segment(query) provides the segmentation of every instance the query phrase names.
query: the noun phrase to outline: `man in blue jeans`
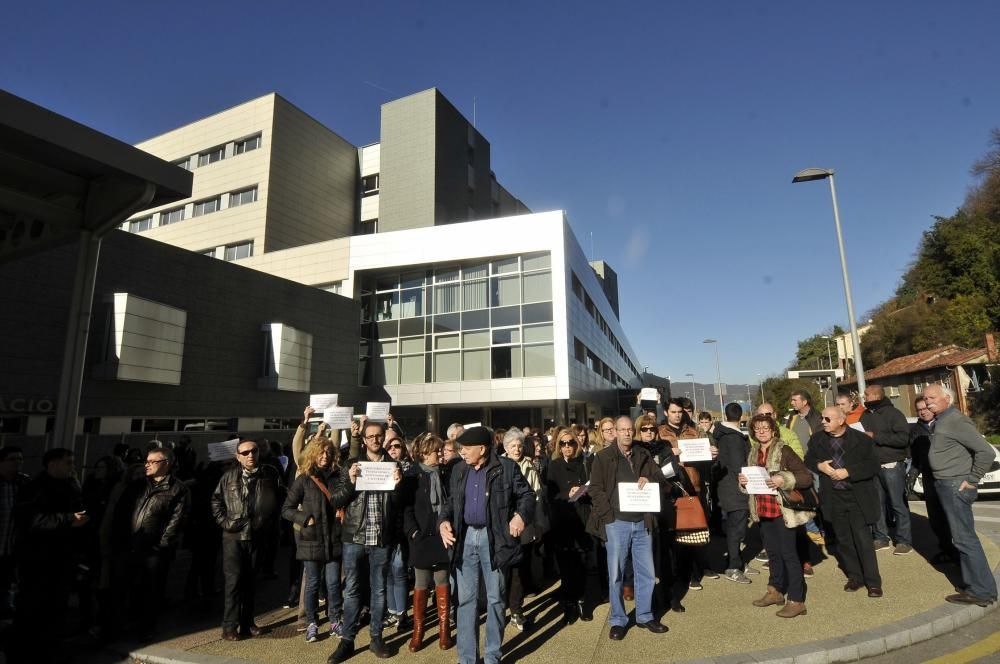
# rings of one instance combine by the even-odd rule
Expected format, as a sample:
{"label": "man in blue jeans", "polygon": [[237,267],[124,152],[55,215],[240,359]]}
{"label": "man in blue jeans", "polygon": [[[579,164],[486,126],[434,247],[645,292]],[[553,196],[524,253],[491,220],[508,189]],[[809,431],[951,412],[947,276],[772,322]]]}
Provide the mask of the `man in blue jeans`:
{"label": "man in blue jeans", "polygon": [[[361,472],[359,462],[395,463],[382,446],[385,436],[385,430],[382,423],[367,421],[362,431],[363,450],[359,457],[348,460],[331,494],[331,504],[336,509],[345,508],[342,529],[342,563],[344,574],[344,609],[342,638],[337,648],[328,659],[328,664],[339,664],[353,655],[361,603],[360,592],[360,573],[363,568],[363,558],[367,559],[369,571],[370,599],[370,652],[378,658],[386,658],[390,656],[382,637],[386,605],[386,583],[390,552],[401,533],[402,508],[398,503],[397,491],[384,490],[357,490],[356,485]],[[398,465],[394,470],[394,480],[397,487],[402,477]]]}
{"label": "man in blue jeans", "polygon": [[587,526],[587,531],[605,542],[607,555],[611,611],[609,615],[609,639],[619,641],[624,638],[628,621],[623,598],[623,580],[626,557],[631,553],[634,572],[635,621],[636,626],[658,634],[667,632],[668,628],[656,619],[652,612],[652,599],[655,583],[651,533],[655,527],[655,513],[623,511],[620,498],[619,483],[634,483],[642,490],[649,481],[659,482],[663,480],[662,472],[654,463],[648,450],[640,446],[633,446],[634,425],[630,417],[621,417],[615,422],[616,442],[595,455],[588,492],[592,500],[592,511]]}
{"label": "man in blue jeans", "polygon": [[493,433],[485,427],[473,427],[465,430],[457,440],[464,463],[455,466],[450,475],[450,494],[443,504],[439,519],[439,530],[444,546],[455,551],[453,567],[458,574],[457,644],[460,664],[477,664],[479,647],[478,600],[480,576],[484,583],[487,595],[486,635],[483,657],[485,664],[499,664],[504,627],[505,603],[504,573],[520,561],[521,547],[518,539],[526,526],[533,521],[536,497],[517,465],[509,459],[499,457],[493,448]]}
{"label": "man in blue jeans", "polygon": [[949,388],[935,384],[924,387],[923,396],[928,409],[935,414],[928,457],[939,499],[951,530],[953,543],[959,552],[960,563],[964,586],[961,591],[946,597],[946,601],[958,604],[973,604],[985,607],[997,600],[998,589],[980,541],[976,534],[972,506],[977,496],[977,488],[984,474],[988,472],[996,456],[992,447],[979,432],[972,421],[953,406],[954,396]]}
{"label": "man in blue jeans", "polygon": [[890,530],[887,521],[887,514],[892,513],[894,523],[895,545],[893,555],[906,555],[913,552],[910,513],[905,493],[906,471],[905,462],[909,455],[910,428],[905,416],[885,396],[883,386],[869,383],[864,392],[866,411],[861,415],[860,423],[864,428],[865,434],[872,438],[880,465],[880,472],[876,482],[882,507],[878,521],[873,529],[874,547],[878,550],[888,549],[890,545]]}

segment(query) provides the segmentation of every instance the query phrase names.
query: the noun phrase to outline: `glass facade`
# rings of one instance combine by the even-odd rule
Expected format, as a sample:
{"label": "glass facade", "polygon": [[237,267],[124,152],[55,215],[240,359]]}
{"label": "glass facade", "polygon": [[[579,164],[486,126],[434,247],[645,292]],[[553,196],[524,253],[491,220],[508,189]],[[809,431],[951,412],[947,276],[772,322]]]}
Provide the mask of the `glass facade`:
{"label": "glass facade", "polygon": [[554,375],[552,284],[550,253],[546,252],[463,263],[360,275],[361,324],[360,375],[365,385],[387,385],[529,377]]}

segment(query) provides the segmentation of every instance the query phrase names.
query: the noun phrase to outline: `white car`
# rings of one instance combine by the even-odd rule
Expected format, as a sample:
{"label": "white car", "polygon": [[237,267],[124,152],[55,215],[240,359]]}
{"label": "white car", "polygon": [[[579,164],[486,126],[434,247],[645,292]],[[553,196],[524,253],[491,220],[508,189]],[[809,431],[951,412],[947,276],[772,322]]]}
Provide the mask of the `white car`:
{"label": "white car", "polygon": [[[978,496],[993,494],[1000,494],[1000,452],[995,446],[991,446],[994,451],[995,457],[989,471],[983,477],[978,487]],[[922,476],[917,476],[912,492],[922,499],[923,497],[923,489]]]}

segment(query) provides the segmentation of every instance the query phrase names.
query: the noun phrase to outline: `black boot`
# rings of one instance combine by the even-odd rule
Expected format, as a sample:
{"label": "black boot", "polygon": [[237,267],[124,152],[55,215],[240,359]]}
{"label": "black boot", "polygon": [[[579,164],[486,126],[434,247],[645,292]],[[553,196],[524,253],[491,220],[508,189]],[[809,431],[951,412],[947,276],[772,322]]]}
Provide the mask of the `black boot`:
{"label": "black boot", "polygon": [[350,658],[354,653],[354,644],[353,640],[341,640],[336,650],[328,657],[327,664],[340,664]]}

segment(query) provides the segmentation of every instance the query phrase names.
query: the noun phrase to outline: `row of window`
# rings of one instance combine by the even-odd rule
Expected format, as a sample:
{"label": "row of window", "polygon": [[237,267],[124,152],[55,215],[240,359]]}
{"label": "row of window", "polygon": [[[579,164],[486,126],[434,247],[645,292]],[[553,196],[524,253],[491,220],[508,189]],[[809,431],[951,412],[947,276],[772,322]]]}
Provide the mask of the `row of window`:
{"label": "row of window", "polygon": [[200,168],[236,155],[243,154],[258,149],[261,145],[261,133],[219,145],[190,156],[177,160],[171,163],[187,170],[192,170],[195,166]]}
{"label": "row of window", "polygon": [[[227,261],[232,261],[253,256],[253,248],[254,242],[251,240],[227,245],[223,248],[221,258]],[[209,257],[220,257],[217,248],[212,248],[203,250],[199,253]]]}
{"label": "row of window", "polygon": [[[249,204],[258,201],[258,185],[192,202],[192,218],[206,215],[221,210]],[[145,231],[155,227],[161,227],[176,223],[185,219],[187,205],[163,210],[158,213],[146,215],[123,223],[120,228],[129,232],[136,233]]]}
{"label": "row of window", "polygon": [[608,364],[603,361],[580,340],[574,337],[574,356],[576,360],[586,365],[586,367],[601,377],[610,382],[617,387],[628,388],[629,384],[614,371]]}
{"label": "row of window", "polygon": [[584,305],[587,312],[594,320],[633,375],[640,377],[638,369],[631,361],[621,344],[585,289],[575,273],[571,273],[571,284],[573,293]]}
{"label": "row of window", "polygon": [[[374,358],[373,383],[379,385],[412,384],[494,379],[554,376],[554,346],[551,342],[531,345],[513,345],[464,350],[453,350]],[[362,373],[366,363],[362,360]]]}

